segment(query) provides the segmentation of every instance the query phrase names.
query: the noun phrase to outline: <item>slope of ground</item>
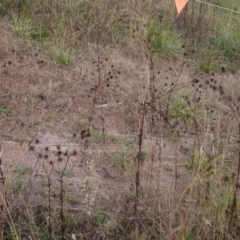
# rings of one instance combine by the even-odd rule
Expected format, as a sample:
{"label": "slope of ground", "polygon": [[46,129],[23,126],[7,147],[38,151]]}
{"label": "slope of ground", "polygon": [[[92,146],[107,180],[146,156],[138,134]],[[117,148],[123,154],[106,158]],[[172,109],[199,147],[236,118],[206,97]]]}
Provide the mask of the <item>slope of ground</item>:
{"label": "slope of ground", "polygon": [[[215,205],[218,193],[211,193],[210,182],[212,187],[217,190],[223,176],[229,178],[236,168],[239,115],[240,90],[239,85],[239,71],[234,74],[226,73],[224,69],[208,74],[199,73],[184,55],[177,60],[163,60],[157,56],[151,56],[141,53],[133,55],[126,52],[119,47],[113,48],[90,44],[84,49],[75,54],[74,64],[67,66],[58,65],[50,58],[46,51],[41,51],[25,42],[12,36],[10,24],[6,21],[1,21],[0,26],[0,123],[1,168],[3,180],[1,206],[7,217],[6,210],[12,214],[12,221],[9,225],[16,239],[26,239],[25,235],[40,236],[25,223],[13,223],[18,217],[17,210],[21,212],[20,216],[26,217],[39,208],[43,219],[36,221],[34,226],[49,226],[48,217],[52,216],[52,226],[59,226],[63,207],[69,222],[67,233],[68,239],[76,239],[70,234],[83,233],[78,239],[158,239],[162,236],[174,235],[188,221],[195,218],[191,231],[203,224],[207,228],[213,227],[207,222],[215,221],[209,216],[205,223],[200,222],[200,212],[204,206],[203,199],[198,197],[202,194],[206,199],[212,197]],[[85,217],[76,224],[72,223],[76,213]],[[44,238],[53,233],[46,227]],[[223,226],[213,228],[223,234]],[[29,213],[22,213],[23,209],[28,209]],[[74,217],[67,216],[72,211]],[[222,203],[226,207],[226,202]]]}

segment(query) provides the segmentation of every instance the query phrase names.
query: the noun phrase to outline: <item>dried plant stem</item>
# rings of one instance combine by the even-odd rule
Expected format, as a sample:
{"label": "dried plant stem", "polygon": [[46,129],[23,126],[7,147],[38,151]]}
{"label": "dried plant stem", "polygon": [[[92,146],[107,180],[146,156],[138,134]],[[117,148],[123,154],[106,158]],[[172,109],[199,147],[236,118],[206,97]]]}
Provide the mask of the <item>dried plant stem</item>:
{"label": "dried plant stem", "polygon": [[74,149],[71,154],[68,156],[65,164],[63,169],[61,170],[60,175],[60,179],[58,179],[60,182],[60,210],[61,226],[61,239],[64,240],[64,236],[66,228],[65,225],[64,208],[64,194],[65,192],[63,182],[64,184],[64,179],[63,179],[65,171],[69,162],[71,156],[76,154],[73,153],[76,153]]}
{"label": "dried plant stem", "polygon": [[[228,234],[231,234],[233,225],[233,221],[235,218],[235,212],[237,212],[237,198],[239,186],[240,182],[239,184],[240,176],[240,151],[238,151],[238,166],[236,182],[235,187],[233,194],[233,199],[232,204],[230,210],[231,208],[231,216],[229,222],[228,230]],[[240,147],[240,123],[239,125],[239,141],[238,139],[239,149]]]}
{"label": "dried plant stem", "polygon": [[[6,207],[7,202],[6,195],[6,191],[4,191],[3,199],[6,204],[3,204],[1,208],[1,214],[2,212],[1,216],[2,215],[0,219],[0,239],[2,240],[4,236],[3,233],[4,235],[4,216],[6,215],[6,211],[7,205]],[[0,181],[2,181],[2,185],[4,186],[5,182],[5,178],[3,174],[2,167],[0,164]],[[1,162],[1,158],[0,160]]]}
{"label": "dried plant stem", "polygon": [[[136,193],[135,191],[136,196],[136,200],[137,201],[139,196],[140,178],[140,166],[142,161],[141,157],[143,156],[141,155],[142,149],[143,133],[144,121],[144,120],[146,112],[146,105],[144,102],[143,106],[141,120],[140,124],[139,137],[138,147],[139,146],[137,157],[137,168],[135,180],[135,187]],[[135,202],[134,209],[136,214],[137,210],[137,203]]]}
{"label": "dried plant stem", "polygon": [[53,239],[52,226],[52,212],[51,214],[52,209],[51,192],[52,194],[51,183],[51,176],[53,169],[53,164],[51,164],[51,169],[49,174],[46,168],[45,164],[43,164],[43,167],[47,178],[48,184],[48,219],[49,217],[48,221],[48,225],[49,239],[51,240]]}

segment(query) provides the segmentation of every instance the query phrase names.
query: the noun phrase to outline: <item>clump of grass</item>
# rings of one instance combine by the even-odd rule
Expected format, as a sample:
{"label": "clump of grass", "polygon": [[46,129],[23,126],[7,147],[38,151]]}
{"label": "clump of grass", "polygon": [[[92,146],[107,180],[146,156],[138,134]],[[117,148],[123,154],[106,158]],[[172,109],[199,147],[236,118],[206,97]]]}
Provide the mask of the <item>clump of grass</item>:
{"label": "clump of grass", "polygon": [[199,108],[193,101],[193,95],[181,95],[174,94],[170,100],[168,109],[171,120],[174,126],[175,125],[184,125],[188,128],[192,128],[194,126],[195,120],[195,119],[199,119],[201,118],[201,114],[199,110]]}
{"label": "clump of grass", "polygon": [[116,152],[112,152],[114,153],[108,152],[107,151],[106,156],[112,161],[111,166],[114,167],[125,169],[129,168],[131,164],[131,162],[129,158],[129,153],[128,153],[125,151],[118,151]]}
{"label": "clump of grass", "polygon": [[12,28],[14,36],[19,37],[28,37],[30,35],[32,28],[31,18],[30,20],[27,16],[21,17],[17,17],[15,13],[13,13],[13,23]]}
{"label": "clump of grass", "polygon": [[148,30],[148,39],[151,44],[151,47],[153,51],[163,57],[169,57],[174,56],[180,53],[181,51],[181,39],[179,39],[179,35],[172,30],[173,28],[169,23],[165,22],[161,23],[153,21],[149,23]]}
{"label": "clump of grass", "polygon": [[51,58],[55,59],[57,63],[59,63],[61,65],[65,65],[65,66],[69,65],[73,63],[73,59],[71,53],[70,55],[70,50],[65,51],[63,47],[61,46],[57,47],[55,47],[50,50],[50,54]]}
{"label": "clump of grass", "polygon": [[32,39],[33,40],[39,41],[42,46],[43,46],[44,41],[49,37],[49,34],[46,28],[42,28],[40,27],[36,29],[33,29],[31,33],[30,32],[30,36]]}

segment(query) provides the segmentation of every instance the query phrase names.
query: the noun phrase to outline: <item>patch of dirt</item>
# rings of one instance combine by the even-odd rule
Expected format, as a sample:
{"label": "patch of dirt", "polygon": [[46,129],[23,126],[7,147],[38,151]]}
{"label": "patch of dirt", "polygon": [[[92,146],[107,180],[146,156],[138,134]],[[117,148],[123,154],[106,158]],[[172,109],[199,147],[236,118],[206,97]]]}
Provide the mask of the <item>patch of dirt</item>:
{"label": "patch of dirt", "polygon": [[[83,189],[87,181],[91,188],[95,189],[96,193],[90,191],[91,197],[96,198],[95,204],[101,202],[101,207],[106,206],[106,210],[111,205],[111,211],[121,213],[126,211],[130,214],[133,210],[133,197],[135,190],[135,180],[136,168],[130,167],[122,171],[112,165],[112,160],[106,157],[106,153],[115,153],[121,150],[121,146],[117,144],[106,145],[100,144],[95,144],[94,147],[83,152],[81,143],[70,142],[69,136],[60,136],[56,134],[47,133],[40,136],[37,141],[35,140],[29,143],[19,143],[7,141],[2,142],[2,152],[1,156],[2,162],[2,169],[7,181],[17,185],[17,181],[24,179],[24,192],[36,205],[39,201],[43,204],[46,200],[45,194],[48,186],[47,179],[51,179],[52,192],[59,192],[60,185],[58,180],[60,179],[60,174],[64,169],[65,173],[63,179],[67,194],[71,194],[71,198],[75,199],[82,199],[86,197]],[[186,181],[186,176],[180,164],[180,152],[177,146],[175,146],[165,141],[161,142],[161,149],[156,150],[156,140],[144,140],[143,150],[148,152],[151,148],[154,153],[146,152],[150,156],[152,155],[154,159],[147,158],[143,163],[140,169],[141,188],[142,194],[146,196],[152,197],[152,202],[158,196],[157,191],[164,198],[163,202],[167,203],[167,198],[174,193],[174,188],[178,182]],[[81,204],[76,200],[74,206],[68,203],[65,207],[70,209],[74,208],[76,211],[86,207]],[[135,159],[131,158],[131,165],[134,164]],[[42,196],[39,188],[43,191]],[[58,196],[55,201],[59,201]],[[37,195],[38,201],[35,201]]]}

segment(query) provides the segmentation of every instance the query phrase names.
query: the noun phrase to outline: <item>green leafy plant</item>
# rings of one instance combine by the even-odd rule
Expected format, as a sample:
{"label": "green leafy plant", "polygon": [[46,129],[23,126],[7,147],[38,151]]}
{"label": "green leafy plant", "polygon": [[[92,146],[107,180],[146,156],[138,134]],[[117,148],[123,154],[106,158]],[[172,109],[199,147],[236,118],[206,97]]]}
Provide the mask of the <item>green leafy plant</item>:
{"label": "green leafy plant", "polygon": [[112,160],[112,166],[115,167],[126,169],[126,168],[130,167],[131,163],[130,164],[129,154],[125,151],[118,151],[114,152],[107,152],[106,155],[108,157]]}
{"label": "green leafy plant", "polygon": [[5,16],[11,9],[11,2],[7,0],[3,0],[0,4],[0,16]]}
{"label": "green leafy plant", "polygon": [[212,60],[210,59],[200,65],[200,70],[207,74],[209,74],[214,68],[213,63],[212,65]]}
{"label": "green leafy plant", "polygon": [[72,239],[75,240],[79,240],[84,239],[84,235],[80,233],[73,233],[71,236]]}
{"label": "green leafy plant", "polygon": [[63,170],[56,170],[56,173],[65,177],[72,178],[70,177],[74,177],[74,176],[73,172],[67,169]]}
{"label": "green leafy plant", "polygon": [[27,181],[24,179],[19,177],[19,178],[14,180],[12,183],[11,190],[13,193],[13,194],[17,194],[21,192],[24,188],[26,185],[27,187]]}
{"label": "green leafy plant", "polygon": [[107,220],[107,216],[105,214],[101,213],[97,213],[93,215],[93,219],[96,224],[99,225],[103,225]]}
{"label": "green leafy plant", "polygon": [[197,172],[202,173],[203,173],[211,169],[211,164],[210,160],[208,156],[202,156],[204,157],[197,156],[199,155],[195,153],[194,155],[193,153],[192,159],[188,159],[184,162],[186,167]]}
{"label": "green leafy plant", "polygon": [[148,156],[147,152],[143,151],[142,150],[141,155],[140,157],[142,162],[146,160],[147,158],[147,154]]}
{"label": "green leafy plant", "polygon": [[10,110],[9,110],[0,104],[0,114],[8,116],[6,115],[9,115],[11,113]]}
{"label": "green leafy plant", "polygon": [[68,202],[72,205],[76,205],[80,203],[80,199],[72,192],[68,191],[68,193],[67,191],[65,197],[67,202]]}
{"label": "green leafy plant", "polygon": [[28,166],[24,165],[18,165],[14,167],[13,172],[17,173],[21,175],[23,175],[30,172],[30,170]]}
{"label": "green leafy plant", "polygon": [[94,139],[96,142],[100,142],[103,141],[104,137],[104,133],[100,131],[93,131],[93,135],[92,133]]}
{"label": "green leafy plant", "polygon": [[43,43],[43,41],[47,38],[48,38],[49,35],[46,28],[36,28],[38,29],[32,30],[32,33],[31,31],[30,35],[33,40],[36,40],[42,43]]}
{"label": "green leafy plant", "polygon": [[174,94],[171,98],[169,102],[168,109],[169,115],[171,120],[170,120],[173,125],[184,126],[190,129],[194,127],[197,120],[201,119],[202,117],[200,110],[198,106],[193,100],[193,95],[191,94],[184,96],[180,94]]}

